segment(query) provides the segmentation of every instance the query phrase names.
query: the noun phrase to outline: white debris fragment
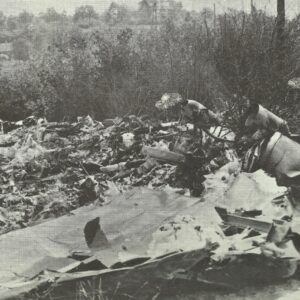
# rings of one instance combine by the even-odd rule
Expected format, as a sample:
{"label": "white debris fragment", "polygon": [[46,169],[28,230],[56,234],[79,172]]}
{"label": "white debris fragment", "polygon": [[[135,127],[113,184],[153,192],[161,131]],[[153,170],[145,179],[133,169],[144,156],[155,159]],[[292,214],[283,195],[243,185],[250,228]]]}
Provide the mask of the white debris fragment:
{"label": "white debris fragment", "polygon": [[161,226],[153,235],[152,241],[149,246],[148,252],[147,252],[149,256],[154,257],[162,255],[170,252],[177,251],[187,251],[195,249],[201,249],[206,247],[210,243],[223,243],[224,235],[220,227],[216,225],[208,227],[203,225],[200,219],[190,216],[177,216],[174,220],[166,224]]}
{"label": "white debris fragment", "polygon": [[134,138],[135,137],[133,133],[124,133],[122,136],[122,140],[125,147],[128,148],[132,147],[135,141]]}

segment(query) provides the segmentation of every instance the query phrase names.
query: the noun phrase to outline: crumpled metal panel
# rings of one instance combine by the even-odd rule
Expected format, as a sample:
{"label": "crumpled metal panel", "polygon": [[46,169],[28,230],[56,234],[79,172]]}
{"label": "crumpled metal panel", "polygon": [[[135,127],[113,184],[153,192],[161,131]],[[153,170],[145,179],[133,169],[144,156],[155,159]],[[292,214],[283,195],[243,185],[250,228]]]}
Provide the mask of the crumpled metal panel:
{"label": "crumpled metal panel", "polygon": [[65,216],[28,228],[11,232],[5,235],[0,236],[0,246],[2,250],[0,258],[0,283],[16,278],[16,274],[24,274],[36,264],[46,257],[68,257],[72,251],[89,251],[83,231],[87,222],[99,217],[101,229],[108,241],[103,247],[93,249],[98,258],[104,265],[109,266],[119,260],[119,255],[123,253],[125,255],[129,253],[138,256],[145,256],[153,233],[158,227],[169,219],[186,210],[198,201],[198,199],[186,197],[174,193],[158,192],[144,188],[133,190],[127,193],[112,197],[109,205],[99,207],[92,205],[75,210],[71,215]]}

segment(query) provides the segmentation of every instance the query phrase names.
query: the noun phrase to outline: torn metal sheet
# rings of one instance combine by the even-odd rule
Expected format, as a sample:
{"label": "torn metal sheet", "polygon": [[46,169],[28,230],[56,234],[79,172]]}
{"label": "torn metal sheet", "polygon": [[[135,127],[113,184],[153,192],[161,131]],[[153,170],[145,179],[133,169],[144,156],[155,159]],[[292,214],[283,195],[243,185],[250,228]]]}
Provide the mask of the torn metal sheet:
{"label": "torn metal sheet", "polygon": [[[5,280],[5,268],[13,272],[19,272],[27,269],[46,256],[67,257],[74,251],[89,251],[89,246],[102,265],[113,266],[118,269],[82,273],[64,274],[56,273],[45,280],[42,276],[42,282],[56,281],[57,285],[54,290],[59,294],[63,291],[78,292],[92,287],[93,291],[103,292],[103,286],[99,287],[100,283],[108,286],[107,294],[116,292],[122,295],[130,291],[136,299],[142,299],[142,293],[149,292],[152,297],[158,294],[163,294],[164,288],[172,286],[176,288],[180,282],[187,286],[187,281],[197,288],[222,288],[235,287],[234,282],[241,264],[244,273],[248,266],[255,263],[267,272],[260,276],[269,276],[278,279],[292,274],[292,266],[281,259],[277,262],[268,258],[259,258],[261,253],[247,253],[250,257],[244,256],[241,251],[232,252],[233,260],[217,262],[213,260],[213,268],[216,273],[222,266],[222,276],[213,281],[210,256],[214,253],[203,255],[207,248],[181,252],[170,253],[155,259],[150,259],[147,252],[155,232],[162,225],[172,221],[176,215],[192,215],[203,219],[208,225],[219,220],[213,208],[216,191],[211,188],[206,189],[203,199],[207,202],[194,198],[184,197],[174,193],[158,192],[142,188],[133,190],[127,193],[112,197],[110,205],[100,207],[90,206],[73,211],[74,215],[64,217],[30,228],[13,232],[0,237],[0,243],[5,250],[14,247],[12,253],[5,253],[6,261],[0,259],[1,273]],[[251,197],[261,199],[272,196],[257,188],[257,182],[248,178],[251,183],[247,189]],[[225,170],[215,175],[214,184],[224,183],[222,187],[223,198],[217,200],[226,202],[228,195],[224,197],[225,184],[223,179]],[[248,275],[244,274],[241,286],[248,284],[256,279],[257,274],[251,269]],[[30,236],[35,237],[34,250],[25,237],[31,229]],[[238,194],[239,198],[232,199],[240,206],[244,202]],[[227,189],[236,188],[234,183],[228,180]],[[59,270],[67,272],[74,269],[71,265]],[[64,299],[73,299],[75,294],[68,294]],[[22,265],[18,266],[16,261],[20,261],[23,257]],[[17,240],[19,251],[14,248]],[[112,285],[117,282],[121,282],[121,286]],[[230,274],[230,278],[226,280],[226,274]],[[115,263],[123,259],[121,264]],[[6,299],[19,299],[17,298],[2,298]],[[185,218],[179,221],[186,222]],[[200,261],[206,262],[201,265]]]}
{"label": "torn metal sheet", "polygon": [[[0,294],[0,299],[5,300],[19,299],[18,296],[22,295],[24,299],[36,299],[32,297],[38,292],[43,296],[37,299],[75,299],[81,295],[85,300],[93,296],[102,299],[133,299],[140,300],[161,297],[178,293],[178,286],[183,294],[197,290],[202,296],[210,290],[219,295],[229,290],[233,291],[243,287],[259,283],[264,284],[293,275],[297,267],[296,261],[265,256],[251,253],[247,254],[233,254],[220,262],[215,262],[210,259],[211,252],[217,245],[212,245],[204,249],[174,253],[148,260],[135,266],[110,270],[81,272],[68,274],[46,274],[38,279],[27,284],[11,286],[8,290]],[[51,288],[47,286],[51,282]]]}
{"label": "torn metal sheet", "polygon": [[271,215],[271,218],[274,218],[274,212],[272,200],[277,197],[284,195],[287,191],[287,188],[278,186],[276,182],[276,179],[268,176],[264,171],[260,170],[254,173],[247,173],[241,172],[231,186],[225,192],[225,198],[223,202],[219,202],[219,205],[225,206],[231,211],[238,209],[251,210],[256,209],[260,209],[266,215]]}
{"label": "torn metal sheet", "polygon": [[74,251],[89,251],[83,231],[87,223],[92,220],[99,217],[103,237],[107,240],[108,244],[101,243],[97,246],[96,240],[92,248],[95,254],[103,264],[109,266],[117,261],[122,254],[128,254],[132,253],[137,256],[147,256],[146,252],[153,232],[163,223],[188,209],[196,203],[199,199],[186,197],[175,193],[158,192],[144,188],[140,188],[117,196],[112,196],[110,204],[102,207],[92,205],[75,210],[72,214],[49,221],[36,226],[14,231],[0,237],[0,245],[2,252],[0,259],[0,282],[15,278],[16,274],[21,274],[47,256],[56,257],[67,257]]}
{"label": "torn metal sheet", "polygon": [[270,232],[273,223],[268,221],[260,220],[254,218],[244,217],[237,214],[234,214],[228,213],[226,209],[218,207],[215,208],[221,218],[226,225],[230,225],[242,228],[246,228],[250,227],[254,230],[259,232],[268,233]]}

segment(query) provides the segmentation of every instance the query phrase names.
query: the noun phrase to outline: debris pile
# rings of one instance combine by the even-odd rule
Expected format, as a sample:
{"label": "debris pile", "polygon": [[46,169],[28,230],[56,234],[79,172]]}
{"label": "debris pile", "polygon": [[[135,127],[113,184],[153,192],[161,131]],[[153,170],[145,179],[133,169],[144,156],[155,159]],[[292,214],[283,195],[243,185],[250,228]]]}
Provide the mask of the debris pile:
{"label": "debris pile", "polygon": [[[62,233],[63,241],[72,249],[71,245],[79,245],[80,236],[85,235],[85,240],[93,253],[75,252],[64,259],[56,257],[44,259],[25,272],[29,279],[19,279],[14,282],[1,284],[0,299],[73,299],[82,295],[87,299],[92,296],[122,299],[151,299],[155,297],[164,299],[165,294],[171,297],[170,293],[188,293],[197,291],[200,297],[211,293],[221,295],[235,292],[239,289],[257,284],[264,285],[291,277],[298,279],[297,271],[299,258],[297,235],[291,228],[291,221],[279,217],[288,215],[287,207],[281,207],[277,198],[273,205],[282,211],[282,215],[277,213],[271,214],[265,203],[258,209],[236,209],[232,212],[224,208],[218,207],[211,209],[195,199],[182,196],[176,199],[175,193],[141,189],[135,192],[127,192],[122,197],[113,201],[106,209],[113,211],[118,207],[127,211],[123,216],[115,216],[118,220],[111,220],[113,215],[101,209],[90,208],[86,213],[82,211],[70,218],[57,218],[58,228],[69,228],[70,224],[80,224],[82,229],[79,233],[77,228],[67,230],[67,234]],[[264,179],[259,172],[250,176],[240,174],[226,193],[225,197],[233,195],[243,179],[245,196],[272,198],[279,193],[285,192],[280,188],[274,189],[266,194],[263,186],[256,186],[255,180]],[[40,224],[35,232],[46,229],[45,224]],[[90,215],[90,220],[82,227],[83,219]],[[135,206],[141,194],[144,195],[139,203],[142,207]],[[243,204],[235,199],[235,208]],[[60,238],[54,236],[54,241],[59,242]],[[18,233],[11,232],[11,239]],[[158,213],[165,208],[167,213]],[[273,179],[271,186],[277,185]],[[43,237],[40,231],[37,238]],[[213,191],[206,191],[209,195]]]}
{"label": "debris pile", "polygon": [[[202,127],[196,122],[218,116],[196,101],[183,99],[176,94],[165,94],[156,106],[167,114],[167,108],[179,104],[188,111],[194,123],[169,122],[165,123],[145,117],[129,116],[98,122],[88,116],[79,118],[75,123],[56,123],[31,117],[16,123],[2,122],[0,141],[0,170],[1,190],[0,233],[11,232],[0,238],[0,245],[16,249],[0,262],[0,275],[6,280],[0,287],[0,299],[58,299],[74,299],[82,296],[89,297],[128,299],[156,299],[167,293],[195,289],[201,292],[212,290],[232,291],[256,284],[268,284],[275,280],[299,277],[300,245],[300,217],[292,202],[296,201],[299,184],[299,167],[291,158],[298,153],[300,146],[294,142],[286,122],[257,104],[250,109],[246,124],[250,124],[255,133],[245,141],[253,143],[245,157],[242,169],[252,173],[240,173],[240,162],[233,147],[234,133],[218,124],[210,128],[208,122]],[[37,223],[41,224],[21,230],[35,239],[36,246],[32,257],[32,247],[19,231],[11,231]],[[21,256],[25,258],[21,268],[13,263]],[[7,279],[14,279],[17,270],[21,270],[17,281],[7,283]],[[47,225],[41,220],[53,218]],[[273,179],[259,168],[274,175]],[[49,232],[50,226],[55,226],[56,230]],[[20,247],[15,247],[16,239]]]}
{"label": "debris pile", "polygon": [[171,186],[180,190],[184,193],[190,190],[193,195],[199,196],[203,189],[204,176],[212,172],[236,157],[226,144],[213,144],[209,136],[204,136],[201,140],[195,138],[192,133],[192,125],[182,126],[178,122],[162,123],[144,117],[130,116],[97,122],[88,116],[78,118],[77,122],[73,123],[64,122],[58,123],[32,117],[15,123],[5,122],[1,123],[2,132],[0,136],[0,170],[1,192],[0,200],[1,210],[1,224],[0,233],[4,233],[14,229],[22,228],[48,218],[64,215],[76,208],[93,202],[102,205],[106,200],[107,194],[122,192],[135,186],[148,186],[156,189]]}

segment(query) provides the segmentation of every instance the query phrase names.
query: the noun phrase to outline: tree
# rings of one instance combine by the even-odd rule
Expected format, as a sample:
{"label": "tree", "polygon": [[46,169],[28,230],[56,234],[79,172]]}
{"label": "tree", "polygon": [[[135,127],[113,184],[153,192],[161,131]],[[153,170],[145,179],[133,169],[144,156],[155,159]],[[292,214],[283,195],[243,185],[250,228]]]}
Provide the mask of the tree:
{"label": "tree", "polygon": [[62,23],[67,22],[68,18],[67,13],[65,10],[61,13],[61,19]]}
{"label": "tree", "polygon": [[118,3],[112,2],[108,10],[105,14],[105,21],[110,24],[113,25],[117,24],[118,23],[122,23],[129,15],[128,10],[125,6],[117,4]]}
{"label": "tree", "polygon": [[6,21],[6,17],[2,11],[0,11],[0,27],[2,27],[2,29],[5,25]]}
{"label": "tree", "polygon": [[8,30],[12,31],[16,29],[17,27],[17,21],[16,17],[13,16],[9,16],[7,20],[7,26]]}
{"label": "tree", "polygon": [[73,17],[74,22],[78,22],[81,20],[88,20],[90,24],[92,19],[97,19],[98,17],[98,15],[93,6],[87,5],[83,6],[81,6],[77,8],[76,7],[75,13]]}
{"label": "tree", "polygon": [[284,68],[285,52],[285,0],[277,0],[277,9],[276,30],[276,50],[275,48],[276,54],[278,70],[278,72],[280,75],[283,68]]}
{"label": "tree", "polygon": [[20,24],[28,25],[29,24],[32,22],[34,15],[30,13],[25,10],[18,15],[18,20]]}
{"label": "tree", "polygon": [[139,3],[139,8],[138,10],[140,18],[142,23],[147,23],[151,22],[152,12],[153,10],[148,0],[141,0]]}
{"label": "tree", "polygon": [[29,47],[28,43],[25,39],[21,38],[14,40],[12,44],[12,51],[15,59],[18,60],[28,60],[29,58]]}
{"label": "tree", "polygon": [[181,2],[179,2],[172,0],[168,0],[164,2],[161,3],[159,11],[160,17],[162,19],[169,18],[178,19],[178,18],[181,14],[183,11],[182,9],[183,7]]}
{"label": "tree", "polygon": [[48,23],[52,22],[56,22],[62,19],[62,15],[57,12],[54,8],[48,8],[46,12],[43,16],[42,18]]}

